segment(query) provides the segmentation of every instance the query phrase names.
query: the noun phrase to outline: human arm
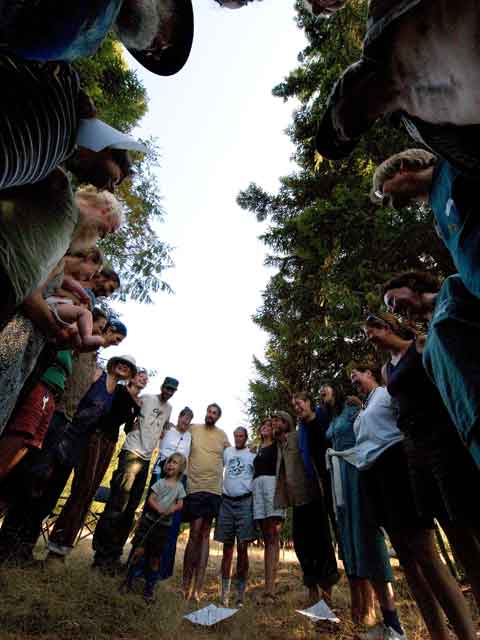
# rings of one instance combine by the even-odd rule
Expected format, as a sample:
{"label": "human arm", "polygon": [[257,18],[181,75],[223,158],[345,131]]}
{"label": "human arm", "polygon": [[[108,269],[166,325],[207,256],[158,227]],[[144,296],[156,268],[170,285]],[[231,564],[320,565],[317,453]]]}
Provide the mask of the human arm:
{"label": "human arm", "polygon": [[45,335],[47,339],[64,348],[75,348],[77,344],[78,328],[74,325],[67,327],[58,325],[48,305],[43,296],[43,288],[39,288],[24,300],[20,308],[23,314],[33,322]]}
{"label": "human arm", "polygon": [[90,299],[81,285],[76,279],[69,275],[65,275],[62,282],[62,288],[75,296],[81,304],[86,304],[90,308],[91,304]]}
{"label": "human arm", "polygon": [[154,496],[154,493],[151,491],[148,497],[147,502],[147,507],[159,515],[167,515],[171,513],[170,510],[171,507],[167,508],[161,508],[157,503]]}

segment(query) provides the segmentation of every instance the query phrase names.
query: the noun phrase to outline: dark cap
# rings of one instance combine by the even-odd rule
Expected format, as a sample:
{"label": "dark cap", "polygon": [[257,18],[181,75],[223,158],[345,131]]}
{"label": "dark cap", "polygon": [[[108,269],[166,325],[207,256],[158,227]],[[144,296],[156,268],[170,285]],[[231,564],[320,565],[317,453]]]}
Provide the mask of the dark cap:
{"label": "dark cap", "polygon": [[164,387],[172,389],[176,391],[177,390],[179,385],[179,381],[173,377],[169,377],[167,376],[164,380],[162,384],[162,387]]}

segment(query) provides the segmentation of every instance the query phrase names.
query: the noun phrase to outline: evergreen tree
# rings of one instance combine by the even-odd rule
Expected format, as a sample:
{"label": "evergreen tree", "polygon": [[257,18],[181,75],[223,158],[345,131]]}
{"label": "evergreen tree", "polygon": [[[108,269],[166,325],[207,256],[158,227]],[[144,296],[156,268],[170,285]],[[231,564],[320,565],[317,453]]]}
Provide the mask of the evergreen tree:
{"label": "evergreen tree", "polygon": [[263,303],[253,320],[269,334],[264,361],[254,360],[257,376],[250,384],[248,410],[254,421],[275,407],[289,408],[289,397],[292,391],[302,389],[317,393],[322,380],[345,376],[345,365],[354,359],[364,358],[368,352],[361,330],[361,321],[367,312],[379,309],[382,303],[379,293],[380,285],[393,274],[406,269],[432,269],[444,273],[451,272],[452,266],[448,254],[435,233],[430,212],[424,207],[408,207],[399,212],[380,208],[369,202],[369,192],[373,170],[384,158],[412,145],[407,137],[388,123],[379,124],[364,137],[352,155],[340,162],[331,162],[315,154],[314,141],[317,126],[333,84],[343,69],[360,56],[366,15],[367,0],[356,0],[329,20],[315,20],[297,3],[299,27],[305,30],[309,44],[299,56],[300,65],[272,90],[274,95],[284,100],[297,99],[300,103],[287,133],[296,146],[295,159],[298,167],[291,175],[281,178],[279,192],[272,195],[253,183],[238,195],[238,205],[255,214],[259,221],[269,220],[270,226],[261,238],[270,252],[265,262],[278,268],[263,294]]}

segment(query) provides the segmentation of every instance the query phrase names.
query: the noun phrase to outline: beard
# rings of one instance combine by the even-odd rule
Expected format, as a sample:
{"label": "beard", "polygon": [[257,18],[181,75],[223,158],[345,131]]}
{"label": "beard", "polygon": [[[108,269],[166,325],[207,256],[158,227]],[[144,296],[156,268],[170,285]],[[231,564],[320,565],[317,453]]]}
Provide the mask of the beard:
{"label": "beard", "polygon": [[159,32],[164,21],[173,15],[173,4],[171,0],[163,0],[161,3],[157,0],[133,0],[133,2],[126,0],[117,19],[115,28],[119,38],[126,47],[135,50],[143,50],[148,49]]}

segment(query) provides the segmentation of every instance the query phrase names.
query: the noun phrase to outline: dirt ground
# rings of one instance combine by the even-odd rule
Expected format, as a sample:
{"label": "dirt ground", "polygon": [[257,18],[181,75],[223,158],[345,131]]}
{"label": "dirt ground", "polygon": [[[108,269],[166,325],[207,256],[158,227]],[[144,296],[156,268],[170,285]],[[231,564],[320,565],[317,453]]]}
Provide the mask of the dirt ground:
{"label": "dirt ground", "polygon": [[[40,566],[28,569],[2,568],[0,575],[0,640],[102,640],[106,639],[125,640],[161,639],[183,637],[196,640],[219,640],[227,637],[231,640],[260,638],[267,640],[282,638],[303,640],[312,639],[353,640],[359,630],[350,623],[348,587],[344,576],[333,592],[333,609],[341,621],[338,625],[314,624],[295,611],[306,605],[306,593],[301,582],[301,575],[294,553],[289,550],[281,553],[277,602],[267,606],[258,604],[262,592],[263,576],[263,552],[261,548],[252,548],[250,553],[251,571],[245,606],[231,618],[211,628],[196,627],[182,617],[197,607],[183,601],[180,589],[184,543],[184,536],[179,542],[175,576],[157,587],[156,600],[153,605],[145,604],[140,592],[124,596],[119,593],[120,578],[105,577],[91,569],[91,538],[81,542],[68,560],[66,566],[46,567]],[[428,637],[398,567],[395,587],[401,619],[406,629],[409,640],[424,640]],[[218,602],[221,545],[212,542],[205,593],[201,606]],[[45,554],[44,548],[39,547],[39,557]]]}

